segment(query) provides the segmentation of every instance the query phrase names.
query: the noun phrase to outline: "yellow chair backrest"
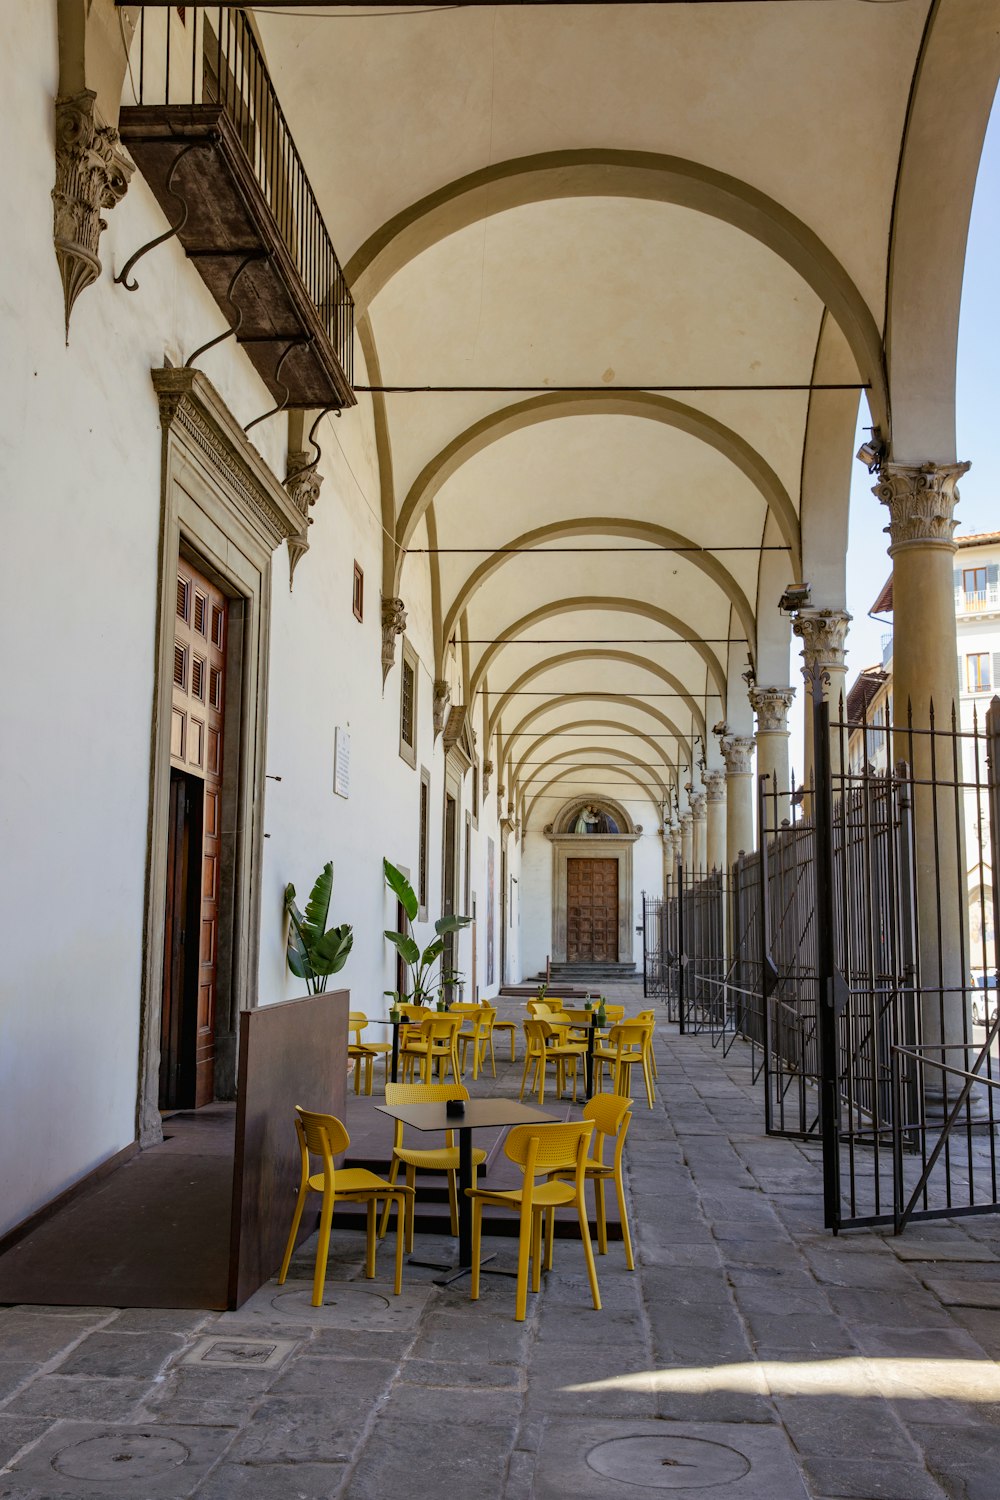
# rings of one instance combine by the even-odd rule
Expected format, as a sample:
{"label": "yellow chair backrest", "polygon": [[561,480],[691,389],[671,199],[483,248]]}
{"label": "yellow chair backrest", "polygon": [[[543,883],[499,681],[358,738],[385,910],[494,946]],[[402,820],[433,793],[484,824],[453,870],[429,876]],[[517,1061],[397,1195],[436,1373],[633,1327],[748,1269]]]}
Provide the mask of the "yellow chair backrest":
{"label": "yellow chair backrest", "polygon": [[526,1176],[560,1170],[575,1170],[585,1156],[587,1147],[594,1130],[593,1121],[514,1126],[509,1132],[504,1145],[505,1154],[512,1162],[523,1167]]}
{"label": "yellow chair backrest", "polygon": [[344,1125],[334,1116],[305,1110],[300,1106],[296,1106],[296,1125],[303,1151],[321,1158],[331,1174],[333,1169],[333,1157],[345,1150],[350,1143],[350,1138]]}
{"label": "yellow chair backrest", "polygon": [[430,1041],[450,1041],[453,1036],[460,1028],[463,1018],[446,1013],[436,1013],[425,1017],[420,1024],[420,1031],[424,1038]]}
{"label": "yellow chair backrest", "polygon": [[611,1028],[608,1034],[608,1041],[610,1045],[616,1047],[619,1053],[630,1049],[643,1049],[652,1033],[652,1023],[633,1022],[615,1023]]}
{"label": "yellow chair backrest", "polygon": [[[597,1094],[585,1104],[583,1110],[584,1119],[593,1121],[598,1137],[618,1138],[620,1131],[622,1141],[628,1128],[633,1101],[630,1097],[612,1094]],[[603,1147],[603,1138],[597,1142],[597,1157],[601,1158]]]}
{"label": "yellow chair backrest", "polygon": [[558,1005],[547,1000],[545,1001],[534,1000],[526,1002],[526,1008],[533,1017],[539,1018],[543,1018],[553,1013],[558,1009]]}
{"label": "yellow chair backrest", "polygon": [[460,1084],[389,1083],[386,1086],[385,1098],[387,1104],[401,1106],[417,1103],[445,1102],[457,1099],[468,1100],[470,1096],[466,1087]]}
{"label": "yellow chair backrest", "polygon": [[526,1020],[522,1023],[528,1047],[533,1050],[543,1050],[549,1037],[553,1034],[551,1026],[543,1019],[538,1018]]}
{"label": "yellow chair backrest", "polygon": [[626,1006],[618,1004],[607,1004],[605,1007],[605,1012],[609,1021],[614,1022],[624,1021]]}

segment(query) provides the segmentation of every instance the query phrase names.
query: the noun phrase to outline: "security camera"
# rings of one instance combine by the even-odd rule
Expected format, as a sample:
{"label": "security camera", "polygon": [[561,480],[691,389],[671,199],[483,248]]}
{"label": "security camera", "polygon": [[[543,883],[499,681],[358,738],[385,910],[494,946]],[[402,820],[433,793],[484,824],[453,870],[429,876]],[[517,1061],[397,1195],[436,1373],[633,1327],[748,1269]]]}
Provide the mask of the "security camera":
{"label": "security camera", "polygon": [[787,614],[795,614],[808,606],[811,594],[811,585],[805,582],[789,584],[784,591],[777,606],[781,612]]}

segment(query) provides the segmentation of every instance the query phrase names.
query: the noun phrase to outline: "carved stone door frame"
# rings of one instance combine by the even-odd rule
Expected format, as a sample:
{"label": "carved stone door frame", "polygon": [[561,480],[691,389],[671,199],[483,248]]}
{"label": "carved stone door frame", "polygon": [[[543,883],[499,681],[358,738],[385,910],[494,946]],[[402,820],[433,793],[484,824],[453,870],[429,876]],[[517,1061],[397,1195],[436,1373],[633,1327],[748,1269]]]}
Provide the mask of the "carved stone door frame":
{"label": "carved stone door frame", "polygon": [[260,915],[259,875],[262,855],[271,559],[276,546],[301,528],[301,514],[209,381],[195,369],[158,369],[150,372],[159,403],[162,435],[160,548],[156,636],[156,671],[153,700],[136,1134],[143,1146],[161,1140],[158,1088],[170,762],[171,696],[177,561],[184,556],[206,573],[229,598],[229,646],[226,665],[226,736],[223,747],[223,795],[228,801],[221,858],[217,1020],[217,1093],[228,1098],[235,1088],[239,1009],[256,1006]]}
{"label": "carved stone door frame", "polygon": [[566,963],[567,956],[568,860],[572,858],[616,858],[618,865],[618,963],[633,963],[633,846],[641,835],[641,828],[638,832],[609,834],[571,833],[555,834],[549,827],[544,831],[552,846],[552,927],[551,950],[553,962]]}

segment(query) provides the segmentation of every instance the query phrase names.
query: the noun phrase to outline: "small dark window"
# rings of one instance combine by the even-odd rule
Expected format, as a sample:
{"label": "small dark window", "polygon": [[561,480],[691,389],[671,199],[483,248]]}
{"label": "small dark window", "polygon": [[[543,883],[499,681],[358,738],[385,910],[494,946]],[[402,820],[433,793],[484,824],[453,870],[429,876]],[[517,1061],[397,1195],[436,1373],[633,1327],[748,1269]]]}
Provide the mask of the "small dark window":
{"label": "small dark window", "polygon": [[359,621],[363,621],[364,579],[363,571],[356,561],[353,570],[353,613]]}
{"label": "small dark window", "polygon": [[223,645],[224,621],[224,610],[218,606],[212,605],[212,642],[216,647],[221,649]]}
{"label": "small dark window", "polygon": [[190,595],[190,581],[178,574],[177,582],[176,615],[187,622],[188,618]]}
{"label": "small dark window", "polygon": [[222,673],[216,667],[211,667],[209,676],[210,684],[209,700],[213,709],[222,710]]}
{"label": "small dark window", "polygon": [[207,623],[208,601],[205,595],[199,591],[195,591],[194,598],[194,630],[203,636],[207,634]]}
{"label": "small dark window", "polygon": [[418,898],[421,910],[425,909],[427,904],[429,828],[430,820],[430,784],[428,772],[422,770],[420,786],[419,821],[418,884]]}
{"label": "small dark window", "polygon": [[205,691],[205,674],[206,664],[205,659],[196,655],[192,659],[191,682],[191,694],[200,700],[204,701]]}
{"label": "small dark window", "polygon": [[187,675],[188,655],[187,648],[175,643],[174,650],[174,656],[173,679],[174,685],[183,691],[187,689]]}

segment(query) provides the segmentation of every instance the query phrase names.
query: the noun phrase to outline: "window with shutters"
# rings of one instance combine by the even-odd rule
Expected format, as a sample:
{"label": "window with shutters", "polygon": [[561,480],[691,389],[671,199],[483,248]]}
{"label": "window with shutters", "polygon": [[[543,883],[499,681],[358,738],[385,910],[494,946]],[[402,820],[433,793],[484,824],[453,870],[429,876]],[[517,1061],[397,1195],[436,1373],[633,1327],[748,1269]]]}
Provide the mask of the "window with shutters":
{"label": "window with shutters", "polygon": [[420,779],[417,890],[419,906],[418,920],[427,920],[428,869],[428,859],[430,828],[430,776],[426,768],[421,768]]}
{"label": "window with shutters", "polygon": [[417,672],[418,658],[409,643],[404,638],[402,650],[401,666],[399,754],[412,767],[416,767],[417,686],[418,682]]}
{"label": "window with shutters", "polygon": [[976,693],[988,691],[991,685],[990,660],[989,653],[972,653],[966,656],[966,688],[971,693]]}

